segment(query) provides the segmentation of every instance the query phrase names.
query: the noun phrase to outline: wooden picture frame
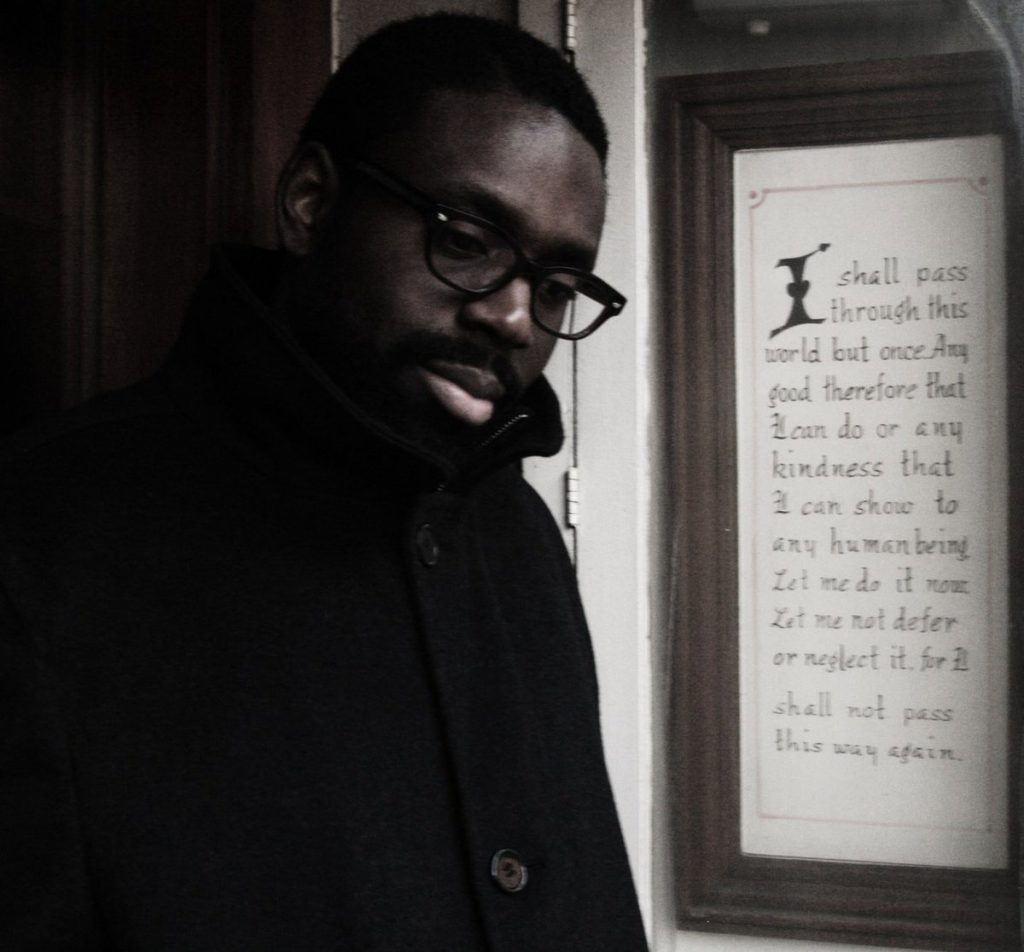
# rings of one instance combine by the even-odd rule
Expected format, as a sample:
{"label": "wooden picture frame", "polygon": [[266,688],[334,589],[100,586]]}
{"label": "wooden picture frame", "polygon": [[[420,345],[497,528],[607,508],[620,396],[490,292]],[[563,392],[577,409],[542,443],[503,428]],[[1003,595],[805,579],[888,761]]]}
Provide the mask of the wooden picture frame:
{"label": "wooden picture frame", "polygon": [[[740,766],[736,422],[733,260],[733,156],[737,150],[898,141],[1001,134],[1007,156],[1007,315],[1020,313],[1020,205],[1015,183],[1017,165],[998,60],[985,52],[664,79],[658,83],[657,169],[654,204],[659,211],[661,296],[667,354],[667,453],[671,485],[672,689],[669,726],[678,925],[686,929],[928,949],[1020,949],[1016,803],[1018,799],[1019,623],[1020,488],[1011,477],[1009,489],[1009,765],[1009,869],[991,870],[797,859],[743,854],[740,844]],[[1009,472],[1021,471],[1021,377],[1013,359],[1023,354],[1021,321],[1007,320]]]}

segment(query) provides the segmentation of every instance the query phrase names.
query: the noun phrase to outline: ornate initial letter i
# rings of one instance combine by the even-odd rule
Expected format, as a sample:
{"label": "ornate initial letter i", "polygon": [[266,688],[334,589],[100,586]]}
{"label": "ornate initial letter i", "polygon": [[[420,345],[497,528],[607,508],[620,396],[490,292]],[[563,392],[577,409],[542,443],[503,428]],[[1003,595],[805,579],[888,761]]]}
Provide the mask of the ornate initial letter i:
{"label": "ornate initial letter i", "polygon": [[802,302],[810,287],[810,282],[803,278],[806,262],[813,254],[827,250],[831,246],[827,243],[822,243],[817,249],[803,256],[783,259],[779,260],[776,267],[786,266],[791,270],[792,280],[787,286],[787,292],[793,300],[792,307],[787,322],[771,331],[770,338],[787,329],[798,325],[823,323],[825,319],[816,319],[809,317]]}

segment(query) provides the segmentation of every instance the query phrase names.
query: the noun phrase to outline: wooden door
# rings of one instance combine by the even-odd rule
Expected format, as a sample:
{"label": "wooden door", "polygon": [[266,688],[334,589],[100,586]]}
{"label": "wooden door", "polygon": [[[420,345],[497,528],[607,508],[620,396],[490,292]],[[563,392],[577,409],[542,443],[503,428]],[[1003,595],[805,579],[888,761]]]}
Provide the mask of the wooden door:
{"label": "wooden door", "polygon": [[275,178],[330,68],[330,0],[174,0],[13,0],[0,11],[0,428],[5,432],[35,416],[73,404],[95,392],[129,383],[156,369],[175,337],[189,294],[205,268],[211,244],[224,240],[274,244],[271,203]]}

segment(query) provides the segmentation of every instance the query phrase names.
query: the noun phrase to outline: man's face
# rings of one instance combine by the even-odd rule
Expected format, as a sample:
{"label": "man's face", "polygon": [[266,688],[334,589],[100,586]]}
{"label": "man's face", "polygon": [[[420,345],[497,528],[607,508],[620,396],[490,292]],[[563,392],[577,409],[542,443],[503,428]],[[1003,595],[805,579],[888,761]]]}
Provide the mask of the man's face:
{"label": "man's face", "polygon": [[[325,368],[364,409],[402,434],[445,449],[467,448],[480,438],[480,428],[512,404],[545,367],[556,340],[531,321],[531,286],[522,275],[490,294],[475,297],[447,286],[431,273],[425,260],[425,227],[421,212],[346,169],[338,169],[342,193],[328,229],[309,257],[302,302],[292,321],[297,335]],[[561,114],[511,94],[446,91],[434,93],[411,127],[376,142],[362,158],[408,183],[433,200],[492,221],[519,242],[528,257],[542,264],[592,268],[604,215],[604,178],[596,151]]]}

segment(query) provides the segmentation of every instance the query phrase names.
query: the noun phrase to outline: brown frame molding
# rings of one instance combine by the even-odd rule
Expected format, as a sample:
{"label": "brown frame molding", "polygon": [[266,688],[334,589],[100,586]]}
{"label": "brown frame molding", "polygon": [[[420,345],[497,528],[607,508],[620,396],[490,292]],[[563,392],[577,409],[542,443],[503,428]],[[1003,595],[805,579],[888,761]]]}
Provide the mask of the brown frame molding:
{"label": "brown frame molding", "polygon": [[[1001,133],[1008,150],[1007,180],[1014,183],[1016,164],[998,60],[985,52],[663,79],[658,86],[656,207],[663,251],[661,293],[670,366],[666,394],[672,545],[682,567],[671,580],[673,681],[669,723],[678,925],[685,929],[972,952],[1020,948],[1018,862],[1001,871],[794,860],[741,854],[739,835],[739,669],[737,601],[735,399],[734,389],[732,156],[736,150]],[[1010,483],[1011,750],[1016,752],[1020,653],[1013,636],[1019,631],[1020,488]],[[1020,321],[1008,325],[1010,472],[1021,471],[1021,376],[1013,356],[1024,354]],[[1020,205],[1015,184],[1008,196],[1008,314],[1020,311]],[[1016,803],[1018,757],[1011,752],[1011,804]],[[1011,857],[1016,855],[1019,825],[1010,817]],[[672,433],[687,433],[687,441],[671,440]]]}

